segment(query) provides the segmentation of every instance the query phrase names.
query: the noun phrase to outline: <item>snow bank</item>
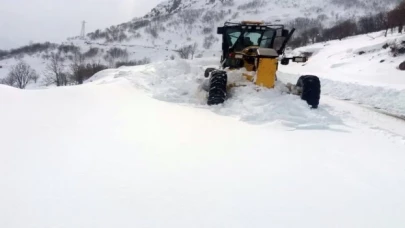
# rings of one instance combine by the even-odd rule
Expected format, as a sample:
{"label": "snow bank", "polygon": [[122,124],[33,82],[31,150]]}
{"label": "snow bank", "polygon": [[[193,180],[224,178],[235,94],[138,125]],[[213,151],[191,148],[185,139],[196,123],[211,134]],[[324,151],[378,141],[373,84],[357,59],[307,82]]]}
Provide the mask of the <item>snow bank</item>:
{"label": "snow bank", "polygon": [[[318,110],[314,111],[309,109],[308,105],[297,96],[287,94],[284,87],[280,84],[273,90],[266,89],[254,86],[252,83],[247,83],[246,86],[234,88],[230,91],[229,98],[224,105],[209,107],[206,106],[207,93],[200,88],[204,80],[204,72],[205,68],[217,65],[218,60],[214,58],[212,59],[201,59],[193,61],[180,60],[159,62],[143,66],[129,67],[123,67],[116,70],[109,70],[95,75],[89,82],[101,84],[113,81],[117,78],[124,78],[132,82],[134,86],[146,92],[152,97],[159,100],[176,103],[203,109],[209,109],[218,114],[234,117],[246,122],[259,124],[264,123],[280,122],[292,128],[310,127],[319,128],[329,128],[336,124],[340,124],[340,120],[329,113],[327,104],[323,106]],[[242,80],[240,73],[228,74],[230,81],[235,81]]]}
{"label": "snow bank", "polygon": [[[155,227],[181,228],[192,227],[292,227],[313,228],[336,227],[356,228],[363,227],[399,227],[405,224],[405,199],[403,191],[405,184],[405,144],[349,117],[332,101],[318,110],[311,110],[295,96],[282,95],[282,89],[256,91],[254,86],[237,88],[225,105],[214,107],[205,107],[203,100],[195,96],[205,66],[216,64],[216,60],[199,60],[195,61],[172,61],[100,72],[89,82],[80,86],[24,91],[0,85],[1,126],[0,131],[0,227],[10,228],[63,227],[85,228],[90,227],[106,228]],[[397,126],[404,130],[402,121]]]}

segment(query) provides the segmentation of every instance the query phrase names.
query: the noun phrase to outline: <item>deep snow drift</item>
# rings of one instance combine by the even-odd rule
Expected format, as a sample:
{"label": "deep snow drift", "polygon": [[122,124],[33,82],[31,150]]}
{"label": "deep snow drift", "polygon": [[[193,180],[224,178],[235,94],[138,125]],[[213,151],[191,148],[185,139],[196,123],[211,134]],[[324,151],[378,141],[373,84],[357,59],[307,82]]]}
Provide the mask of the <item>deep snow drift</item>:
{"label": "deep snow drift", "polygon": [[87,227],[281,227],[402,227],[405,223],[405,168],[405,129],[404,122],[324,96],[319,110],[309,110],[308,106],[297,97],[283,94],[282,89],[256,91],[254,86],[239,88],[232,92],[232,97],[223,105],[211,107],[204,106],[204,93],[197,92],[204,68],[217,63],[213,59],[193,61],[168,61],[137,67],[127,67],[101,72],[85,85],[74,87],[23,91],[0,85],[1,126],[0,179],[0,227],[10,228],[21,227]]}

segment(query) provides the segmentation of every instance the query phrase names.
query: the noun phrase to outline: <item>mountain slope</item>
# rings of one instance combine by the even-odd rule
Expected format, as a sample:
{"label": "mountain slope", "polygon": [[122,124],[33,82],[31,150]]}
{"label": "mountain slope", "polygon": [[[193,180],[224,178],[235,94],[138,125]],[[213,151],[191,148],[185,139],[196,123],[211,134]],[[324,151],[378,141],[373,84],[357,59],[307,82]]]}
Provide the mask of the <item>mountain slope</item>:
{"label": "mountain slope", "polygon": [[[284,1],[270,0],[266,1],[260,0],[207,0],[203,1],[189,0],[170,0],[160,4],[149,13],[142,18],[137,18],[130,22],[106,29],[105,31],[100,30],[89,34],[88,38],[108,42],[134,42],[145,45],[164,46],[170,49],[176,49],[186,44],[198,42],[200,49],[219,49],[219,43],[215,36],[216,27],[220,26],[226,21],[255,20],[261,20],[273,23],[288,23],[298,17],[316,20],[316,22],[325,26],[329,26],[340,20],[359,17],[363,15],[375,13],[392,8],[399,0],[379,1],[366,1],[358,0],[354,1],[332,0],[327,1],[321,0],[288,0]],[[304,28],[296,28],[299,30]]]}

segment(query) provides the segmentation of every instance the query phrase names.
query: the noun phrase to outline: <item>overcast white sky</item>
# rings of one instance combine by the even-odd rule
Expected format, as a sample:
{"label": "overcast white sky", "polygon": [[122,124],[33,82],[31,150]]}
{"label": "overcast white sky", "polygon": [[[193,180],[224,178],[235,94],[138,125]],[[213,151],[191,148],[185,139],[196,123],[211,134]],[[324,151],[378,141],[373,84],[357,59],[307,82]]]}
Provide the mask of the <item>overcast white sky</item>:
{"label": "overcast white sky", "polygon": [[131,20],[133,17],[142,16],[148,12],[159,3],[165,0],[0,0],[0,49],[7,49],[27,44],[31,41],[36,42],[42,42],[46,41],[57,42],[63,41],[68,37],[80,35],[81,21],[85,20],[88,22],[86,32],[94,31],[96,29],[102,29],[112,25],[116,25]]}

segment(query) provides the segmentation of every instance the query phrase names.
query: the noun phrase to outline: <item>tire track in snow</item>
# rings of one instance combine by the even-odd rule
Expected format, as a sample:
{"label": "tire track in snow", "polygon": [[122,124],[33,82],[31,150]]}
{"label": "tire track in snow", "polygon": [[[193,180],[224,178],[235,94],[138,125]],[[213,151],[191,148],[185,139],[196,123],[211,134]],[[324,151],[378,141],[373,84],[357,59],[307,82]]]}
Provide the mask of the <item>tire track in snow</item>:
{"label": "tire track in snow", "polygon": [[[320,78],[322,86],[321,90],[322,92],[322,96],[326,95],[341,100],[350,101],[359,105],[370,108],[377,112],[381,113],[404,120],[405,118],[405,90],[383,87],[379,87],[354,83],[336,81],[324,78]],[[284,73],[279,73],[279,78],[284,82],[296,83],[300,75]]]}

